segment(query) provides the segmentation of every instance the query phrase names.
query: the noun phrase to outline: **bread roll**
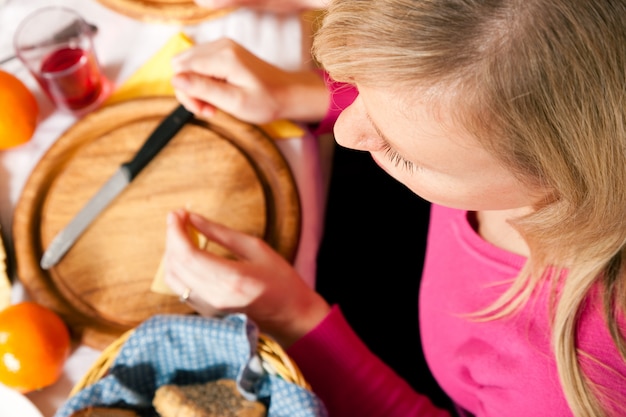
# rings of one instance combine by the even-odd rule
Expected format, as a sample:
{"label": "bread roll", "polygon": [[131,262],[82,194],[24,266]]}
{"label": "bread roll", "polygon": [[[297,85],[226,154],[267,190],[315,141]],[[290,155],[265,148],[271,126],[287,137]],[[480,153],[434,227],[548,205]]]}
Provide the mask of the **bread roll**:
{"label": "bread roll", "polygon": [[161,417],[266,417],[266,406],[260,402],[247,400],[239,393],[235,381],[231,379],[221,379],[206,383],[186,385],[164,385],[158,388],[153,399],[153,406]]}

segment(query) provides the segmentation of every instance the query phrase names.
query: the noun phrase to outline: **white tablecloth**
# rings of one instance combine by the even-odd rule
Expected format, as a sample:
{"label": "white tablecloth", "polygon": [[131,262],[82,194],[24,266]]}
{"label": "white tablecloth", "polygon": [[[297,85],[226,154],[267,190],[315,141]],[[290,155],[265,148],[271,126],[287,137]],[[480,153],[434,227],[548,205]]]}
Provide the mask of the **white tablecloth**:
{"label": "white tablecloth", "polygon": [[[193,38],[197,43],[225,36],[235,39],[264,59],[286,69],[299,69],[309,64],[307,29],[298,16],[278,16],[241,9],[222,17],[196,25],[182,26],[171,24],[144,23],[109,10],[95,0],[3,0],[0,4],[0,59],[13,53],[12,42],[13,33],[22,18],[35,9],[52,4],[64,5],[80,12],[86,20],[97,25],[99,30],[94,42],[97,55],[107,77],[116,85],[120,85],[167,41],[173,35],[182,30]],[[30,172],[51,144],[77,120],[73,117],[56,111],[28,72],[16,59],[2,66],[3,70],[10,72],[19,77],[36,95],[40,108],[40,120],[34,136],[28,143],[10,150],[0,151],[0,222],[7,250],[12,254],[11,226],[14,208]],[[328,167],[328,142],[320,149],[318,140],[307,133],[306,137],[283,140],[276,142],[292,168],[299,189],[303,212],[301,240],[295,266],[310,285],[314,285],[315,271],[315,258],[321,234],[326,192],[326,174]],[[67,361],[64,373],[57,383],[40,391],[28,394],[29,399],[39,408],[44,417],[51,417],[74,385],[90,366],[100,352],[85,346],[78,346]],[[13,292],[13,302],[29,298],[16,276]]]}

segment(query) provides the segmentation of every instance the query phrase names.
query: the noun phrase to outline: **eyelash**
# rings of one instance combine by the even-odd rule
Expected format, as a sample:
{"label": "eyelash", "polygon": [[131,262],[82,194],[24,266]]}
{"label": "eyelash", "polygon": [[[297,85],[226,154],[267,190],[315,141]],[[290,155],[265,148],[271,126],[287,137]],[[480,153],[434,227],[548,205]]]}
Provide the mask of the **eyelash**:
{"label": "eyelash", "polygon": [[416,166],[412,162],[407,160],[401,156],[393,149],[392,149],[390,145],[385,143],[383,146],[383,151],[385,155],[396,167],[400,167],[412,173]]}

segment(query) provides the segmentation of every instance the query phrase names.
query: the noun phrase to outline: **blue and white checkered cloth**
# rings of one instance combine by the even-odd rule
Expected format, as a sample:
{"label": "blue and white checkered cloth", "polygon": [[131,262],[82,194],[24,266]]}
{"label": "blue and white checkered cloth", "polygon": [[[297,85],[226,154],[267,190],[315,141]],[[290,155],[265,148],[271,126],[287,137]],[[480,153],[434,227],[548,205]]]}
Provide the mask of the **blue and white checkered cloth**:
{"label": "blue and white checkered cloth", "polygon": [[[154,392],[159,386],[170,383],[182,385],[209,381],[221,378],[237,379],[241,372],[256,349],[258,331],[256,325],[243,314],[235,314],[220,318],[209,318],[192,315],[158,315],[147,320],[135,329],[118,353],[106,376],[69,398],[53,417],[69,417],[73,412],[91,405],[98,406],[120,406],[142,410],[150,409]],[[266,373],[261,379],[258,388],[259,400],[268,404],[268,417],[327,417],[327,412],[321,400],[308,390],[286,381],[279,376]]]}

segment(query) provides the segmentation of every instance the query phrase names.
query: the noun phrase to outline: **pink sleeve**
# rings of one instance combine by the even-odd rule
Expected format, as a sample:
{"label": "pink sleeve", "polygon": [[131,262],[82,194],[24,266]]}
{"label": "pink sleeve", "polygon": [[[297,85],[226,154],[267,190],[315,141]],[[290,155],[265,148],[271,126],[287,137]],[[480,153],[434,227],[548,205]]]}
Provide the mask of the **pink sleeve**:
{"label": "pink sleeve", "polygon": [[327,133],[332,133],[335,122],[342,110],[350,105],[358,95],[356,88],[348,84],[336,82],[331,79],[325,71],[320,70],[328,89],[331,93],[330,104],[326,115],[313,131],[314,135],[321,135]]}
{"label": "pink sleeve", "polygon": [[347,417],[351,416],[368,417],[450,417],[448,412],[435,408],[428,398],[414,391],[407,382],[400,377],[371,352],[348,325],[338,306],[334,306],[328,316],[314,329],[289,348],[288,353],[300,368],[305,378],[311,384],[313,391],[323,400],[331,417]]}

